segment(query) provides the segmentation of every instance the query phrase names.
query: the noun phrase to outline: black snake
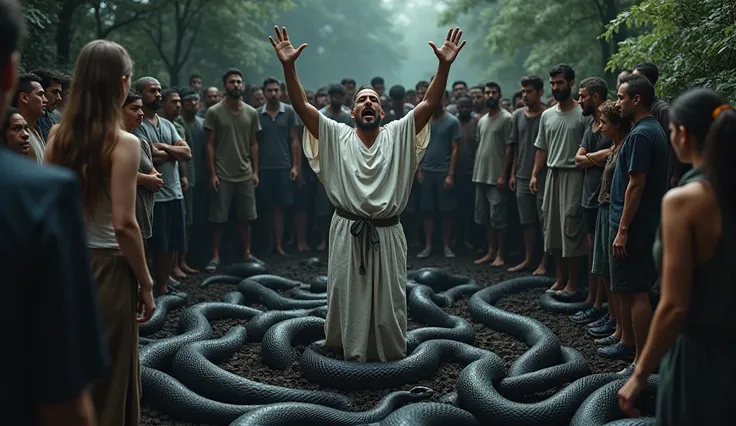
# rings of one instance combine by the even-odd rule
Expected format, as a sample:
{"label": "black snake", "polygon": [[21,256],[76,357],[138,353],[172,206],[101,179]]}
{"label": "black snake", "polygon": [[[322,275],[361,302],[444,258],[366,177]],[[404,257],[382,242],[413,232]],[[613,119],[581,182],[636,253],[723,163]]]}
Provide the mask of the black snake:
{"label": "black snake", "polygon": [[[386,363],[353,363],[326,356],[323,349],[326,277],[317,277],[307,284],[268,274],[264,264],[243,264],[207,283],[237,284],[238,291],[225,295],[222,302],[206,302],[193,305],[181,311],[178,335],[156,340],[142,340],[141,357],[144,397],[157,408],[183,421],[223,425],[336,425],[409,426],[502,424],[512,426],[586,424],[617,420],[617,416],[591,417],[596,407],[610,406],[609,386],[619,384],[622,376],[615,374],[589,374],[587,363],[578,351],[561,345],[554,333],[536,320],[496,308],[494,304],[504,297],[526,289],[550,286],[550,279],[542,277],[522,277],[482,289],[470,279],[436,268],[407,271],[407,303],[410,315],[427,326],[408,332],[408,354],[405,359]],[[302,373],[307,379],[328,389],[354,390],[402,386],[432,377],[441,363],[450,360],[466,365],[457,381],[457,393],[442,398],[449,403],[420,403],[431,396],[432,390],[420,387],[390,394],[369,411],[355,412],[349,399],[335,392],[298,389],[262,384],[226,371],[217,365],[232,356],[246,342],[262,342],[263,362],[275,369],[285,369],[297,362]],[[472,295],[467,307],[474,320],[492,329],[516,336],[530,347],[506,370],[502,359],[492,352],[472,346],[476,337],[473,326],[461,318],[449,315],[442,309],[464,295]],[[187,300],[173,296],[161,296],[158,300],[161,313],[140,334],[147,336],[161,328],[169,311],[181,307]],[[209,320],[240,319],[245,325],[233,327],[224,337],[214,340]],[[566,383],[571,383],[544,401],[530,404],[515,402],[526,395],[561,387]],[[646,419],[627,419],[629,425],[648,424]],[[263,312],[244,305],[263,304],[270,310]],[[299,344],[308,344],[301,356],[294,347]]]}

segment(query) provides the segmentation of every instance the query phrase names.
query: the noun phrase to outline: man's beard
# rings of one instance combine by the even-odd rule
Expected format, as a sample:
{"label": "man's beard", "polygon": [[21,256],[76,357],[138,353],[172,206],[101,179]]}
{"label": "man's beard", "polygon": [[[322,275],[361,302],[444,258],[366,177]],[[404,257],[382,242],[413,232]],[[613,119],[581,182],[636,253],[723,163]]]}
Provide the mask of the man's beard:
{"label": "man's beard", "polygon": [[242,91],[241,89],[233,88],[235,89],[230,89],[226,90],[227,95],[231,98],[234,99],[239,99],[242,95]]}
{"label": "man's beard", "polygon": [[492,109],[496,109],[499,105],[499,100],[495,98],[491,97],[487,99],[485,103],[487,108]]}
{"label": "man's beard", "polygon": [[594,114],[596,109],[596,107],[594,106],[592,107],[584,107],[582,110],[582,115],[585,116],[590,116]]}
{"label": "man's beard", "polygon": [[145,102],[145,106],[149,109],[153,111],[159,111],[162,107],[163,103],[162,99],[155,99],[155,100],[147,102]]}
{"label": "man's beard", "polygon": [[472,115],[471,112],[461,111],[463,112],[458,112],[458,118],[464,121],[466,121],[470,119]]}
{"label": "man's beard", "polygon": [[356,117],[355,120],[356,127],[361,129],[362,130],[372,130],[377,129],[380,125],[381,118],[377,116],[376,116],[372,122],[367,122],[362,119],[362,117]]}
{"label": "man's beard", "polygon": [[553,89],[552,94],[555,100],[559,102],[567,100],[571,95],[571,89],[567,88],[569,89],[563,91],[559,90],[554,90]]}
{"label": "man's beard", "polygon": [[330,105],[331,108],[336,111],[341,110],[344,104],[344,101],[334,101],[336,102],[331,102]]}

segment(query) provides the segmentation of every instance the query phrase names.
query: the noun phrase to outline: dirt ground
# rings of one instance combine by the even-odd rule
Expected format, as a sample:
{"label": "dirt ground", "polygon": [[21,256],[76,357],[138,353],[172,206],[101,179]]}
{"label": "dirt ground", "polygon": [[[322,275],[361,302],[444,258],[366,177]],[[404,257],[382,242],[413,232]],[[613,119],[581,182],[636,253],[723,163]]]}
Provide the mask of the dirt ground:
{"label": "dirt ground", "polygon": [[[575,325],[564,315],[549,313],[539,307],[538,299],[544,289],[537,289],[524,292],[504,299],[496,305],[503,309],[537,319],[557,334],[563,344],[578,349],[586,358],[593,373],[618,371],[625,367],[625,363],[606,360],[597,356],[595,347],[590,337],[585,334],[585,327]],[[285,371],[274,370],[261,363],[260,344],[247,344],[227,362],[221,366],[229,371],[260,382],[295,388],[318,389],[316,385],[310,383],[300,375],[298,362]],[[483,287],[522,275],[518,273],[508,273],[505,268],[495,268],[488,265],[473,265],[475,253],[459,253],[457,258],[447,260],[438,255],[424,260],[418,260],[410,253],[409,265],[414,268],[429,266],[443,267],[454,273],[471,276]],[[528,349],[526,345],[510,336],[495,332],[472,320],[467,311],[468,298],[463,298],[445,310],[450,314],[460,316],[474,325],[477,335],[475,346],[493,351],[509,364]],[[326,262],[326,253],[308,255],[293,255],[286,258],[276,257],[263,257],[263,261],[267,263],[270,273],[305,282],[317,275],[326,274],[326,267],[312,268],[300,266],[299,260],[316,255]],[[189,305],[205,301],[219,301],[224,294],[235,290],[233,285],[215,285],[203,290],[197,284],[209,275],[203,273],[185,280],[185,290],[189,295]],[[444,364],[433,379],[405,385],[402,389],[409,389],[418,384],[434,389],[435,399],[454,390],[456,380],[462,368],[456,364]],[[193,424],[179,421],[147,404],[143,401],[141,425],[192,426]],[[368,409],[388,393],[396,389],[384,389],[379,391],[343,392],[352,399],[357,410]],[[175,334],[180,309],[170,314],[165,328],[150,338],[162,338]],[[212,323],[217,338],[225,334],[230,327],[238,324],[237,320],[225,320]],[[534,395],[529,397],[529,402],[547,397],[548,395]],[[410,318],[409,329],[423,326]]]}

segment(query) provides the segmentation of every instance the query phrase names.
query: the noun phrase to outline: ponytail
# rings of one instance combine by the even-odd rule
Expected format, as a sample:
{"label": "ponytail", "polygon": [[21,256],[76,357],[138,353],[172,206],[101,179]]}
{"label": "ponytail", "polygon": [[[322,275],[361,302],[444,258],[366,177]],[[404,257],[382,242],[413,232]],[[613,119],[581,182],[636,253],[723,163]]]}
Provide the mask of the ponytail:
{"label": "ponytail", "polygon": [[707,178],[712,183],[721,204],[726,209],[732,214],[736,213],[736,174],[734,174],[734,161],[736,157],[736,112],[729,105],[725,104],[713,111],[714,121],[710,128],[705,141],[705,170]]}

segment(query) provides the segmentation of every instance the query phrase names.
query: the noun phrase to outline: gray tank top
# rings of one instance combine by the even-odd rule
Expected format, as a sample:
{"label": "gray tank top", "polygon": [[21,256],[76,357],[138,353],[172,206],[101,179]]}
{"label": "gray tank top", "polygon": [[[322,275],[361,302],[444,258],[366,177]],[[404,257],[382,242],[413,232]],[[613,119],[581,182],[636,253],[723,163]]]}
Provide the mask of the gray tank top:
{"label": "gray tank top", "polygon": [[[736,263],[734,259],[736,252],[736,228],[726,211],[722,211],[722,234],[711,258],[704,263],[694,268],[690,310],[685,321],[682,333],[702,338],[710,338],[718,340],[736,340],[736,324],[733,320],[733,314],[736,310]],[[688,183],[705,179],[701,169],[694,168],[682,176],[679,185],[684,185]],[[662,258],[661,227],[658,232],[653,247],[653,252],[657,266],[661,270]]]}

